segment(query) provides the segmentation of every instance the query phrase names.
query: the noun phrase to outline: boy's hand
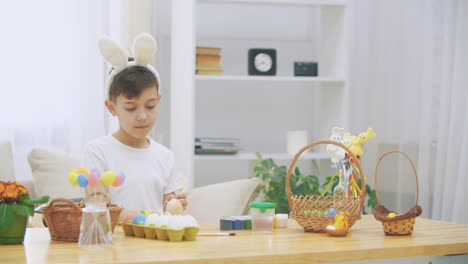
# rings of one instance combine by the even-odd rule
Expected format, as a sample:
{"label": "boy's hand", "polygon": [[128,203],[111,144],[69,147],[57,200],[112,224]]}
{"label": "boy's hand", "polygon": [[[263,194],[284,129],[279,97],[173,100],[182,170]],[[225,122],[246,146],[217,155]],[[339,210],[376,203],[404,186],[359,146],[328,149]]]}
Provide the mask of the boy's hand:
{"label": "boy's hand", "polygon": [[171,192],[173,193],[165,194],[163,198],[164,202],[163,204],[164,208],[164,211],[166,211],[166,206],[169,201],[173,198],[174,198],[178,199],[181,203],[183,207],[184,211],[187,207],[188,203],[186,199],[187,195],[187,193],[180,193],[176,194],[175,192]]}

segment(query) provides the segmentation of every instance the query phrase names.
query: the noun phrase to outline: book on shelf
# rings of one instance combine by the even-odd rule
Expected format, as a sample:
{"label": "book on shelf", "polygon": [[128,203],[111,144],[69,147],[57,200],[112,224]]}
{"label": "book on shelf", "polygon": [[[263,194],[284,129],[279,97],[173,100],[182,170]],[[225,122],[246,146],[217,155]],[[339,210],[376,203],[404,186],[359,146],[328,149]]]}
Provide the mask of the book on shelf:
{"label": "book on shelf", "polygon": [[199,66],[202,67],[206,66],[207,67],[221,67],[221,56],[219,55],[213,55],[201,54],[197,54],[196,57],[196,66],[199,67]]}
{"label": "book on shelf", "polygon": [[222,142],[218,143],[204,142],[195,142],[195,147],[202,148],[217,148],[224,147],[229,148],[236,147],[236,149],[239,145],[238,143],[232,142]]}
{"label": "book on shelf", "polygon": [[221,65],[221,56],[220,54],[221,48],[213,47],[196,47],[196,61],[195,70],[196,68],[195,74],[200,75],[221,75],[223,72]]}
{"label": "book on shelf", "polygon": [[195,150],[207,151],[211,150],[216,151],[230,151],[228,152],[235,151],[235,152],[239,151],[239,147],[237,146],[195,146]]}
{"label": "book on shelf", "polygon": [[237,154],[240,149],[239,145],[240,141],[238,138],[224,138],[202,137],[196,137],[195,140],[195,154]]}
{"label": "book on shelf", "polygon": [[195,137],[195,142],[208,143],[233,143],[238,144],[240,143],[240,139],[238,138],[230,138],[212,137]]}
{"label": "book on shelf", "polygon": [[221,66],[197,66],[196,69],[198,71],[220,71],[222,72]]}
{"label": "book on shelf", "polygon": [[201,70],[197,70],[196,73],[198,75],[222,75],[223,71],[222,70],[220,71],[211,71]]}
{"label": "book on shelf", "polygon": [[202,155],[233,155],[238,153],[238,150],[215,150],[209,149],[211,150],[201,149],[195,149],[195,154]]}
{"label": "book on shelf", "polygon": [[221,49],[222,48],[216,47],[207,47],[197,46],[196,49],[196,54],[213,55],[220,55]]}

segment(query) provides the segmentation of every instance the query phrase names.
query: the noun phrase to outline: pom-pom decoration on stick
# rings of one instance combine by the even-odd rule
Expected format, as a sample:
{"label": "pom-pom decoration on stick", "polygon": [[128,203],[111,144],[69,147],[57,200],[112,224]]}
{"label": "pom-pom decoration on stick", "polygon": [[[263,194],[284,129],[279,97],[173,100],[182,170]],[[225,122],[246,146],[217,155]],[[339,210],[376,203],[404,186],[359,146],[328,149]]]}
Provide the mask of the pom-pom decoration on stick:
{"label": "pom-pom decoration on stick", "polygon": [[69,173],[68,178],[68,180],[72,186],[77,186],[78,184],[77,180],[78,176],[77,172],[73,170]]}
{"label": "pom-pom decoration on stick", "polygon": [[123,172],[115,173],[111,171],[105,171],[102,175],[98,169],[93,169],[90,171],[84,168],[77,169],[73,169],[69,172],[68,176],[68,180],[72,186],[78,186],[84,188],[88,187],[88,186],[93,188],[97,187],[100,183],[105,186],[111,186],[116,187],[121,186],[124,182],[126,177]]}
{"label": "pom-pom decoration on stick", "polygon": [[91,187],[95,187],[99,184],[100,178],[100,174],[99,170],[95,169],[92,169],[89,174],[88,179],[88,185]]}
{"label": "pom-pom decoration on stick", "polygon": [[84,187],[83,188],[88,186],[88,178],[85,174],[81,173],[82,174],[79,174],[77,178],[77,182],[80,187]]}
{"label": "pom-pom decoration on stick", "polygon": [[112,186],[117,187],[115,186],[119,186],[124,182],[125,178],[125,174],[122,172],[120,172],[115,174],[115,178],[112,184]]}
{"label": "pom-pom decoration on stick", "polygon": [[111,171],[105,171],[101,177],[100,182],[105,186],[109,186],[113,185],[115,178],[115,174]]}

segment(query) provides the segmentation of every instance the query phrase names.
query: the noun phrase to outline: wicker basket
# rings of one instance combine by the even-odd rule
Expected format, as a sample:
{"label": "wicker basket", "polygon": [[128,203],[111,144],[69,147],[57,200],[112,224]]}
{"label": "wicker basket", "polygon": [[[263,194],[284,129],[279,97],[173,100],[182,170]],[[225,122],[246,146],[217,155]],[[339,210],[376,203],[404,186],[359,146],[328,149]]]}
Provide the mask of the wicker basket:
{"label": "wicker basket", "polygon": [[[339,142],[330,140],[322,140],[311,143],[300,149],[293,159],[288,169],[286,181],[286,193],[290,209],[290,217],[296,220],[298,224],[302,226],[306,232],[324,232],[325,228],[330,224],[333,224],[334,220],[334,216],[318,216],[304,215],[304,210],[317,210],[323,213],[332,208],[339,212],[347,212],[349,217],[349,226],[351,227],[357,220],[361,218],[361,214],[364,203],[366,197],[365,178],[358,159],[356,157],[345,145]],[[292,195],[290,184],[292,172],[299,157],[307,150],[313,147],[322,144],[332,144],[341,147],[347,152],[348,156],[355,160],[353,166],[360,172],[361,184],[361,193],[356,197],[345,198],[341,195],[326,196],[316,195]]]}
{"label": "wicker basket", "polygon": [[[422,208],[418,205],[419,189],[418,177],[415,166],[409,156],[402,152],[397,150],[396,150],[385,153],[381,156],[376,165],[375,170],[375,187],[377,202],[378,203],[373,212],[375,219],[382,222],[384,233],[387,235],[395,236],[396,235],[411,235],[414,229],[415,222],[415,218],[422,213]],[[386,208],[381,204],[379,195],[378,190],[378,168],[380,163],[384,157],[393,153],[399,153],[406,157],[410,163],[414,174],[416,179],[416,200],[415,205],[409,211],[404,214],[393,217],[392,218],[388,217],[388,213],[394,213],[394,212]]]}
{"label": "wicker basket", "polygon": [[113,231],[118,221],[122,208],[119,206],[111,204],[108,196],[104,193],[99,192],[97,193],[93,193],[89,195],[80,203],[76,203],[68,199],[60,198],[53,199],[48,206],[43,209],[45,219],[52,240],[59,241],[68,241],[77,242],[79,237],[82,212],[81,210],[85,205],[86,202],[92,197],[96,195],[103,195],[107,201],[107,205],[109,209],[111,222],[112,231]]}

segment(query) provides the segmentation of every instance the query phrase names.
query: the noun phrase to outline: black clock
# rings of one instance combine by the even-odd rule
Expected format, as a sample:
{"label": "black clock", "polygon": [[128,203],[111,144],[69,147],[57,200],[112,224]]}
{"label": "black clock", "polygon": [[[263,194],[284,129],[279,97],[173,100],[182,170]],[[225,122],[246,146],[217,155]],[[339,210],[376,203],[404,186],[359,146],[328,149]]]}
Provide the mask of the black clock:
{"label": "black clock", "polygon": [[271,76],[276,74],[276,49],[268,49],[252,48],[254,49],[249,49],[248,54],[248,75],[269,75]]}

